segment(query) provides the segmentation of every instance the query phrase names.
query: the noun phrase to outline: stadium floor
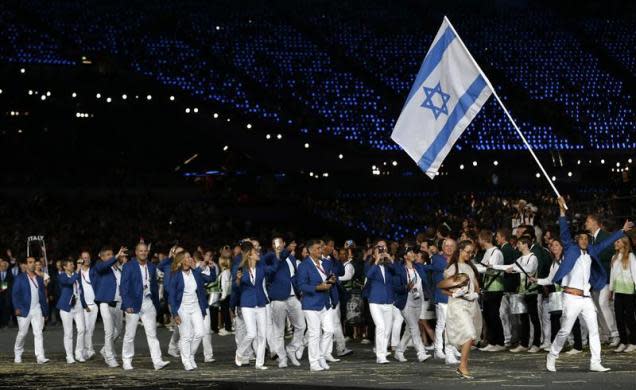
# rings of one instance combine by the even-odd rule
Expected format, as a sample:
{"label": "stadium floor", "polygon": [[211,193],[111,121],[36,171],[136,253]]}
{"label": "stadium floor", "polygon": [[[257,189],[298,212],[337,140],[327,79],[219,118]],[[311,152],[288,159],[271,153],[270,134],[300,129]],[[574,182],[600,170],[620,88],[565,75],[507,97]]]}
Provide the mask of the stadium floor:
{"label": "stadium floor", "polygon": [[[325,388],[446,389],[450,386],[474,389],[539,388],[554,389],[636,389],[636,354],[617,354],[606,348],[603,353],[604,364],[613,370],[607,373],[594,373],[587,371],[590,356],[587,352],[571,357],[562,356],[557,363],[558,373],[547,373],[544,367],[545,353],[534,354],[486,353],[475,352],[472,356],[471,367],[475,379],[468,381],[459,379],[452,368],[447,367],[439,361],[417,362],[412,349],[407,352],[408,363],[375,364],[370,344],[349,343],[354,353],[338,363],[332,363],[330,371],[310,373],[306,357],[299,368],[278,369],[275,361],[265,361],[270,370],[258,371],[251,367],[236,368],[233,363],[234,349],[233,336],[213,336],[216,363],[199,363],[199,369],[191,372],[184,371],[179,360],[165,354],[170,333],[166,328],[159,328],[158,333],[165,359],[171,361],[171,365],[160,371],[153,371],[142,327],[138,330],[135,348],[134,370],[129,372],[118,368],[106,368],[99,354],[86,363],[70,365],[65,363],[62,341],[63,333],[61,325],[45,329],[45,351],[51,362],[45,365],[35,365],[32,336],[28,336],[23,357],[24,364],[13,364],[13,345],[17,328],[0,329],[0,388],[39,388],[56,389],[121,388],[154,389],[192,387],[218,389],[302,389]],[[98,323],[94,338],[96,350],[102,347],[103,327]],[[116,348],[121,352],[120,341]],[[200,352],[197,360],[203,360]]]}

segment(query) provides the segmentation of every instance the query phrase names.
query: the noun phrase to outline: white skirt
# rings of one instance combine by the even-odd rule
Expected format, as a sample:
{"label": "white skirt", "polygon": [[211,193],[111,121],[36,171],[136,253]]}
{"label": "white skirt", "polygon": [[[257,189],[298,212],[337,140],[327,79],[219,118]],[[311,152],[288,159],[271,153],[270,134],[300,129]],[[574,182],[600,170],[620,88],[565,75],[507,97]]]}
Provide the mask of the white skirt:
{"label": "white skirt", "polygon": [[476,341],[480,339],[482,327],[482,319],[480,309],[477,301],[469,301],[459,298],[450,297],[448,303],[448,309],[446,321],[446,335],[448,343],[459,348],[459,347],[467,342],[472,340]]}

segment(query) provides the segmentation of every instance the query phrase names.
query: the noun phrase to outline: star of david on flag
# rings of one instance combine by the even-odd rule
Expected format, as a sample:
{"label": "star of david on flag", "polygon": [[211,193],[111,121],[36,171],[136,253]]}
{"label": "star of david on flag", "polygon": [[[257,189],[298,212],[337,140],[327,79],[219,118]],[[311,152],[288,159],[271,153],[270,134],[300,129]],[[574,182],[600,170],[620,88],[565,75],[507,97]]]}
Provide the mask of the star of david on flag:
{"label": "star of david on flag", "polygon": [[464,45],[447,18],[445,17],[432,45],[426,55],[395,126],[391,136],[430,178],[434,178],[438,173],[439,167],[457,140],[475,117],[493,92],[489,82]]}

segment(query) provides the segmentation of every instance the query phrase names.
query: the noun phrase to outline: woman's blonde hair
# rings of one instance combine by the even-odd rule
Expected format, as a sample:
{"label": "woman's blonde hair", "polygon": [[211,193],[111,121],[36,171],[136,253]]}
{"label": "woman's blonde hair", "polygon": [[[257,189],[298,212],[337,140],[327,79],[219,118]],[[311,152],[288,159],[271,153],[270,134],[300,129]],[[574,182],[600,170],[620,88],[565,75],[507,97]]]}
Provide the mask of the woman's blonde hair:
{"label": "woman's blonde hair", "polygon": [[182,268],[182,265],[185,258],[188,253],[189,252],[183,251],[176,254],[173,261],[171,266],[171,270],[172,272],[176,272]]}
{"label": "woman's blonde hair", "polygon": [[[632,248],[630,239],[626,236],[624,236],[619,239],[616,241],[621,241],[623,244],[622,257],[617,257],[616,261],[620,259],[622,263],[623,269],[627,269],[629,265],[629,255],[631,252],[631,248]],[[621,254],[617,251],[617,255]]]}

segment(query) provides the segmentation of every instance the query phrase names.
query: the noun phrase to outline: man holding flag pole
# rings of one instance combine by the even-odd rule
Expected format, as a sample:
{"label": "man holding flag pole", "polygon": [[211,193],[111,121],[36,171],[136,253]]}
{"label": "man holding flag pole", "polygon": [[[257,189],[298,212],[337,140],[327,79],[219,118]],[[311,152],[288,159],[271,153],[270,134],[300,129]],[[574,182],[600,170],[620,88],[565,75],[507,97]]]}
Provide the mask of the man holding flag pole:
{"label": "man holding flag pole", "polygon": [[[536,155],[499,97],[492,84],[471,55],[447,17],[444,17],[442,24],[434,39],[433,43],[426,55],[395,126],[391,136],[431,179],[436,176],[443,161],[455,143],[479,112],[492,94],[504,111],[541,170],[557,197],[562,198]],[[468,369],[468,356],[463,356],[457,373],[464,378],[471,378]],[[446,323],[447,328],[462,325]]]}

